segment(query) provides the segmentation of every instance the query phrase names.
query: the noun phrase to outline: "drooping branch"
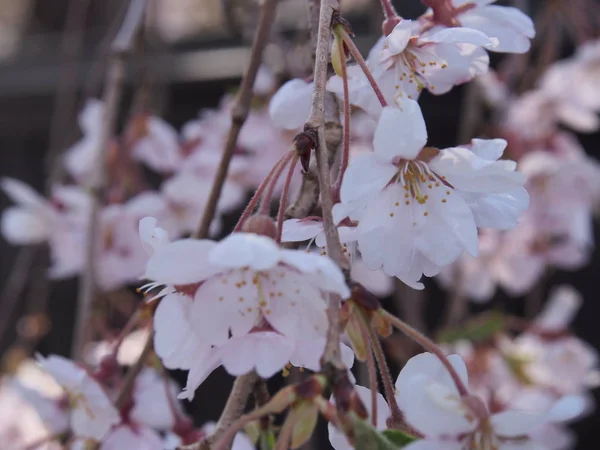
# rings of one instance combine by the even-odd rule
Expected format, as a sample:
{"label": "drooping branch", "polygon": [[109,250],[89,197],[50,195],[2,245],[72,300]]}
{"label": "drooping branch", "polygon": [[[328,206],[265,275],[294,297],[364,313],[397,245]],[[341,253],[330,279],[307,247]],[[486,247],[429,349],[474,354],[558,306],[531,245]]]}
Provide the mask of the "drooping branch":
{"label": "drooping branch", "polygon": [[227,176],[229,167],[238,139],[241,130],[248,116],[253,93],[253,87],[262,59],[262,54],[268,40],[272,23],[274,22],[277,0],[264,0],[257,30],[252,45],[249,64],[244,74],[231,111],[231,123],[221,159],[201,221],[194,235],[195,238],[205,238],[208,234],[210,226],[215,215],[218,201]]}
{"label": "drooping branch", "polygon": [[87,234],[88,238],[86,250],[85,269],[81,277],[78,296],[72,353],[73,359],[79,359],[86,339],[88,322],[97,288],[96,283],[96,242],[95,238],[100,233],[99,213],[106,184],[106,151],[114,134],[120,102],[122,95],[126,69],[126,60],[129,54],[133,51],[135,38],[140,30],[147,4],[146,0],[131,0],[126,16],[112,44],[106,76],[105,88],[103,98],[104,107],[101,128],[100,137],[96,151],[96,160],[93,166],[94,170],[88,181],[88,188],[91,193],[91,204]]}

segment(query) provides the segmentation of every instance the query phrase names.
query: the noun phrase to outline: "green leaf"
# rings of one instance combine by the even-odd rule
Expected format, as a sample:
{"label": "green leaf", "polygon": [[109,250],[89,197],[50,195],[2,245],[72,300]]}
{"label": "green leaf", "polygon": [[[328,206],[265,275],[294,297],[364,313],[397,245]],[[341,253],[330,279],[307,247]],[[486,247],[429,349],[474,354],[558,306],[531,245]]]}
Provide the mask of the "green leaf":
{"label": "green leaf", "polygon": [[260,445],[260,447],[259,445],[260,450],[273,450],[276,442],[275,435],[272,430],[269,430],[262,433],[261,434],[259,439]]}
{"label": "green leaf", "polygon": [[382,433],[387,439],[393,443],[401,448],[418,439],[416,437],[406,433],[400,430],[394,429],[385,429]]}
{"label": "green leaf", "polygon": [[307,402],[303,402],[293,410],[294,416],[289,418],[288,420],[293,419],[295,422],[292,434],[291,444],[290,448],[295,449],[306,443],[314,431],[318,417],[318,409],[316,405]]}
{"label": "green leaf", "polygon": [[491,312],[482,314],[459,328],[454,328],[443,330],[439,335],[437,341],[444,343],[450,343],[462,340],[468,340],[472,342],[479,342],[487,340],[505,328],[506,323],[504,315],[498,312]]}
{"label": "green leaf", "polygon": [[368,422],[360,420],[355,421],[355,450],[397,450],[403,447],[395,444],[371,426]]}

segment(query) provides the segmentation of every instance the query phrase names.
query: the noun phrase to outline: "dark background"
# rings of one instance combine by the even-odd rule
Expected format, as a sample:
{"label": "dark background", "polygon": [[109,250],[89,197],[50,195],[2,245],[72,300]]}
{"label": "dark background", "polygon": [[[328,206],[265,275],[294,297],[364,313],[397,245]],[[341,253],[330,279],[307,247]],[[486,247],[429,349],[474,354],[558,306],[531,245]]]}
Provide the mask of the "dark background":
{"label": "dark background", "polygon": [[[86,96],[101,92],[107,48],[107,37],[128,3],[120,0],[89,0],[89,8],[83,20],[66,20],[78,1],[86,4],[87,0],[32,0],[31,11],[19,47],[14,54],[0,63],[0,176],[16,177],[44,193],[49,167],[47,155],[65,148],[80,137],[75,118]],[[177,43],[166,43],[155,37],[144,47],[144,60],[134,60],[130,66],[131,81],[123,103],[127,105],[133,96],[132,84],[136,82],[138,70],[146,69],[152,75],[152,110],[177,128],[197,115],[201,108],[217,106],[222,95],[237,85],[244,61],[232,65],[227,51],[220,56],[211,56],[208,50],[215,48],[226,50],[248,45],[243,38],[222,25]],[[5,366],[10,363],[15,348],[46,353],[69,354],[77,285],[77,280],[46,281],[44,275],[48,260],[44,249],[23,250],[10,246],[0,238],[0,348]],[[600,304],[597,299],[600,256],[596,251],[590,265],[575,273],[554,272],[544,290],[557,283],[570,283],[584,294],[586,301],[574,324],[574,331],[596,348],[600,348]],[[464,87],[459,87],[439,98],[424,94],[421,101],[429,133],[429,144],[442,148],[455,145]],[[202,386],[190,408],[199,424],[207,420],[216,420],[227,395],[230,377],[219,369]],[[350,17],[364,51],[376,39],[380,20],[378,4],[374,0],[366,12]],[[573,426],[579,437],[578,449],[598,449],[600,441],[600,414],[596,413]],[[433,325],[439,318],[444,306],[445,294],[431,281],[428,286],[427,319]],[[417,0],[396,1],[400,15],[415,18],[423,9]],[[600,134],[579,136],[589,154],[600,157]],[[191,55],[199,58],[190,74],[181,70],[181,61]],[[44,311],[51,317],[48,332],[35,332],[46,328],[34,319]],[[510,308],[518,312],[522,309],[523,300],[506,298]],[[9,204],[8,199],[0,193],[0,211]],[[282,30],[293,39],[295,30]],[[281,384],[282,379],[274,379],[271,387]],[[560,52],[568,53],[570,47],[566,43]],[[183,382],[185,374],[180,373],[175,376]],[[22,288],[16,293],[14,287],[21,284]],[[538,2],[532,2],[534,9],[539,6]],[[0,2],[0,23],[3,2]]]}

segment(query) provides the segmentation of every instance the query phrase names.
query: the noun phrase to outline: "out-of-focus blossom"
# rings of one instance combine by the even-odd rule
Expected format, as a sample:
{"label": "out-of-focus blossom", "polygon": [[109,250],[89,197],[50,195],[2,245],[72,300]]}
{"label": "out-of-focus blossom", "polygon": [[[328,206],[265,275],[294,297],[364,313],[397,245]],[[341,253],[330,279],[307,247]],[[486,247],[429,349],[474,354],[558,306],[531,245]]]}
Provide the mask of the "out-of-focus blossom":
{"label": "out-of-focus blossom", "polygon": [[310,112],[313,83],[308,83],[301,79],[292,79],[281,86],[272,98],[269,105],[269,115],[274,124],[282,128],[292,130],[299,129],[306,121]]}
{"label": "out-of-focus blossom", "polygon": [[112,427],[120,422],[120,416],[103,389],[85,370],[68,359],[55,355],[45,358],[38,356],[38,363],[62,386],[69,398],[71,412],[70,417],[70,425],[74,435],[78,437],[94,439],[100,441],[104,438]]}
{"label": "out-of-focus blossom", "polygon": [[134,143],[131,152],[133,158],[142,162],[155,171],[161,173],[172,173],[179,169],[182,161],[182,153],[180,147],[178,135],[171,125],[159,118],[154,116],[144,116],[139,119],[141,131],[139,139]]}

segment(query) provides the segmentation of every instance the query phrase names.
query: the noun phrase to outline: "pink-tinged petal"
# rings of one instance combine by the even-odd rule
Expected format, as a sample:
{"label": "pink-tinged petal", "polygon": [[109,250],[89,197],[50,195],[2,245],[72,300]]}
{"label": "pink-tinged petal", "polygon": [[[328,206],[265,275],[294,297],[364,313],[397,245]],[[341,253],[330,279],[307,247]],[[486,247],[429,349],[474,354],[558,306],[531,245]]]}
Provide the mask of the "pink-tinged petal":
{"label": "pink-tinged petal", "polygon": [[218,268],[213,267],[209,262],[209,253],[216,246],[215,242],[207,240],[184,239],[163,245],[157,248],[148,261],[144,278],[165,284],[178,285],[184,285],[198,283],[218,272]]}
{"label": "pink-tinged petal", "polygon": [[189,369],[195,358],[199,348],[205,347],[208,352],[209,343],[203,343],[194,332],[190,319],[191,315],[192,299],[186,296],[178,294],[169,294],[161,300],[154,314],[154,347],[157,354],[167,368]]}
{"label": "pink-tinged petal", "polygon": [[50,237],[51,229],[51,224],[41,215],[31,210],[20,207],[10,207],[3,211],[0,223],[0,229],[3,236],[10,244],[21,245],[38,244],[46,241]]}
{"label": "pink-tinged petal", "polygon": [[285,83],[273,96],[269,105],[269,115],[271,119],[277,126],[291,130],[300,128],[304,123],[308,117],[311,105],[312,83],[308,83],[301,79],[296,78]]}
{"label": "pink-tinged petal", "polygon": [[357,259],[352,263],[351,270],[351,278],[355,281],[361,284],[369,291],[375,295],[382,298],[388,296],[393,292],[394,286],[393,279],[385,274],[382,270],[370,270],[366,265],[362,259]]}
{"label": "pink-tinged petal", "polygon": [[503,139],[472,139],[471,144],[471,151],[477,156],[485,160],[491,161],[495,161],[501,158],[505,149],[507,145],[507,141]]}
{"label": "pink-tinged petal", "polygon": [[193,400],[196,390],[216,368],[221,365],[221,356],[219,348],[216,347],[211,349],[206,353],[198,355],[194,355],[193,363],[189,370],[186,385],[183,390],[178,396],[179,399],[187,399],[189,402]]}
{"label": "pink-tinged petal", "polygon": [[415,34],[415,22],[405,19],[399,22],[394,28],[391,34],[388,35],[385,41],[386,48],[389,49],[390,53],[394,55],[401,53],[405,50],[411,37]]}
{"label": "pink-tinged petal", "polygon": [[397,168],[394,164],[380,162],[373,153],[366,153],[351,159],[349,166],[345,174],[341,189],[341,201],[349,207],[344,211],[352,217],[351,204],[363,202],[371,196],[379,194],[397,172]]}
{"label": "pink-tinged petal", "polygon": [[380,117],[375,131],[373,143],[375,156],[382,162],[388,162],[394,160],[394,158],[415,159],[427,141],[427,133],[424,120],[418,102],[407,99],[402,103],[402,108],[388,107],[384,108]]}
{"label": "pink-tinged petal", "polygon": [[426,374],[411,376],[407,383],[400,386],[397,397],[398,404],[409,424],[429,438],[457,439],[461,435],[471,432],[478,427],[478,422],[464,403],[454,385],[441,384]]}
{"label": "pink-tinged petal", "polygon": [[323,221],[295,219],[289,219],[284,221],[281,242],[299,242],[309,240],[315,238],[319,233],[323,232]]}
{"label": "pink-tinged petal", "polygon": [[156,226],[158,221],[153,217],[144,217],[139,222],[139,233],[142,245],[147,253],[151,255],[158,246],[169,242],[169,239],[167,231]]}
{"label": "pink-tinged petal", "polygon": [[479,157],[466,148],[456,147],[442,150],[434,159],[429,162],[429,167],[442,177],[454,187],[463,191],[487,193],[502,193],[523,187],[525,176],[521,173],[515,171],[516,163],[507,160],[495,161],[490,161]]}
{"label": "pink-tinged petal", "polygon": [[464,450],[463,445],[459,441],[455,440],[440,440],[420,439],[409,444],[403,447],[404,450]]}
{"label": "pink-tinged petal", "polygon": [[159,434],[151,428],[144,426],[136,426],[134,430],[131,426],[123,425],[112,430],[102,443],[99,450],[121,450],[125,449],[148,450],[164,450],[162,439]]}
{"label": "pink-tinged petal", "polygon": [[498,43],[497,39],[490,38],[483,33],[470,28],[462,27],[456,27],[452,28],[445,28],[425,34],[422,38],[419,39],[419,43],[457,44],[470,44],[490,48],[495,47]]}
{"label": "pink-tinged petal", "polygon": [[588,407],[589,400],[580,395],[566,395],[557,401],[546,414],[546,420],[552,422],[566,422],[578,418],[585,412]]}
{"label": "pink-tinged petal", "polygon": [[312,277],[316,287],[324,291],[334,293],[339,295],[344,299],[349,297],[350,292],[345,282],[345,277],[339,267],[328,257],[296,250],[281,250],[281,261],[286,263]]}
{"label": "pink-tinged petal", "polygon": [[488,194],[464,192],[456,191],[458,195],[462,196],[473,214],[477,227],[484,228],[492,228],[504,230],[510,229],[515,227],[521,214],[529,207],[530,197],[525,188],[520,188],[512,191],[500,194]]}
{"label": "pink-tinged petal", "polygon": [[496,5],[492,5],[477,10],[479,15],[483,17],[492,18],[497,21],[510,25],[514,30],[529,38],[534,38],[536,33],[533,21],[529,16],[517,8]]}
{"label": "pink-tinged petal", "polygon": [[150,368],[145,368],[140,373],[136,379],[133,394],[134,405],[130,413],[130,417],[135,423],[145,425],[161,431],[169,430],[173,427],[175,419],[171,406],[173,403],[176,409],[181,412],[180,406],[176,399],[178,393],[180,389],[171,379],[165,380],[162,375],[155,370]]}
{"label": "pink-tinged petal", "polygon": [[102,117],[104,106],[103,102],[97,99],[89,99],[78,116],[78,123],[80,127],[85,134],[90,134],[99,135],[101,131]]}
{"label": "pink-tinged petal", "polygon": [[528,51],[531,45],[530,39],[525,36],[511,27],[492,18],[487,18],[475,13],[467,13],[461,17],[461,23],[465,26],[481,32],[488,36],[497,40],[497,45],[489,48],[490,51],[508,53],[524,53]]}
{"label": "pink-tinged petal", "polygon": [[[427,375],[433,380],[448,386],[454,386],[454,382],[447,370],[436,356],[431,353],[422,353],[411,358],[402,369],[396,381],[396,388],[400,391],[413,376],[422,375]],[[449,355],[448,359],[450,363],[459,376],[463,383],[468,386],[468,375],[466,366],[460,355]]]}
{"label": "pink-tinged petal", "polygon": [[226,268],[238,268],[249,267],[255,270],[264,270],[269,269],[276,265],[280,258],[278,245],[273,240],[265,236],[261,236],[251,233],[233,233],[214,246],[209,255],[209,262],[217,267]]}
{"label": "pink-tinged petal", "polygon": [[492,415],[490,421],[496,435],[500,437],[506,438],[526,436],[536,427],[540,425],[546,421],[545,417],[541,414],[519,411],[505,411],[503,412]]}
{"label": "pink-tinged petal", "polygon": [[31,208],[49,208],[48,202],[32,188],[26,184],[18,180],[10,178],[2,178],[0,181],[0,186],[12,201],[21,206],[25,206]]}
{"label": "pink-tinged petal", "polygon": [[551,331],[560,331],[568,329],[571,323],[579,311],[583,303],[583,296],[575,289],[569,285],[561,285],[553,289],[548,300],[541,313],[536,316],[535,321],[536,327]]}
{"label": "pink-tinged petal", "polygon": [[197,291],[189,313],[191,322],[194,323],[195,332],[203,342],[214,345],[220,345],[228,340],[230,329],[234,336],[243,335],[249,332],[256,323],[260,312],[258,305],[259,295],[258,286],[253,283],[254,272],[248,271],[243,272],[239,270],[213,277],[201,284]]}
{"label": "pink-tinged petal", "polygon": [[222,361],[224,367],[231,375],[238,376],[247,373],[254,368],[261,378],[269,378],[284,368],[292,356],[294,351],[294,344],[293,340],[274,332],[255,332],[239,338],[233,338],[221,349]]}

